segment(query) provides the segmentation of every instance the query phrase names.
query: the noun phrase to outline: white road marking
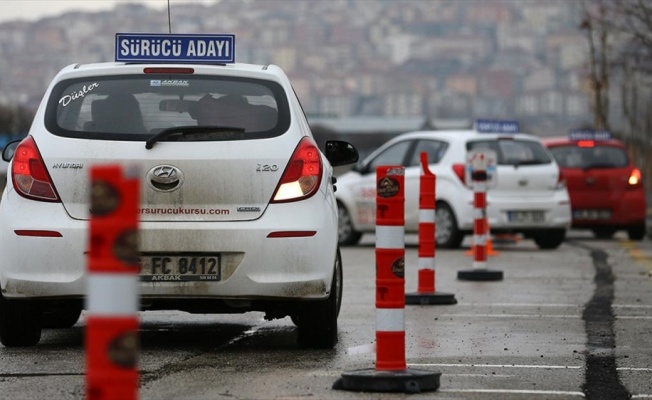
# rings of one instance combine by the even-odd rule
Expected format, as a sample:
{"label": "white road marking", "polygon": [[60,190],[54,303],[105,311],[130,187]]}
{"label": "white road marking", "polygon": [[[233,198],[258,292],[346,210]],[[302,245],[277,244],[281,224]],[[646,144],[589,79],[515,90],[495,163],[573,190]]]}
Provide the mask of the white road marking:
{"label": "white road marking", "polygon": [[458,306],[474,306],[493,307],[491,306],[500,307],[547,307],[574,308],[580,308],[584,306],[583,304],[577,304],[555,303],[475,303],[458,303]]}
{"label": "white road marking", "polygon": [[584,393],[580,392],[572,391],[563,391],[541,390],[512,390],[490,389],[438,389],[439,392],[450,393],[481,393],[504,394],[525,394],[529,395],[554,396],[572,396],[585,397]]}
{"label": "white road marking", "polygon": [[570,315],[548,314],[509,314],[497,313],[495,314],[441,314],[440,318],[441,317],[445,317],[476,318],[551,318],[572,319],[577,319],[583,317],[580,315]]}
{"label": "white road marking", "polygon": [[545,369],[580,369],[585,367],[583,366],[575,366],[553,365],[531,365],[509,364],[456,364],[434,363],[408,363],[408,366],[436,367],[467,367],[490,368],[522,368]]}

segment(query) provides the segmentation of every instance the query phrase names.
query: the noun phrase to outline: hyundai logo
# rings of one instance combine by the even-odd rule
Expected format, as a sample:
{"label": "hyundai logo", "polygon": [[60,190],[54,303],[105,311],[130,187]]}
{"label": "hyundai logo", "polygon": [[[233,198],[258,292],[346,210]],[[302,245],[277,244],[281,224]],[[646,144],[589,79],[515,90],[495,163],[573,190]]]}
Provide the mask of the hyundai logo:
{"label": "hyundai logo", "polygon": [[184,180],[184,176],[180,169],[171,165],[159,165],[149,170],[147,177],[148,185],[155,190],[163,192],[170,192],[180,188]]}

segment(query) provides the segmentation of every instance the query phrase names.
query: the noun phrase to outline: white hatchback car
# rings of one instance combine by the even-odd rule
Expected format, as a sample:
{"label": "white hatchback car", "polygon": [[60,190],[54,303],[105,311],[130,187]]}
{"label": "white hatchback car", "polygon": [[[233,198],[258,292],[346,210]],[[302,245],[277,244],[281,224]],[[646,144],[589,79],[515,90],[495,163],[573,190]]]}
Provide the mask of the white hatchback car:
{"label": "white hatchback car", "polygon": [[[342,295],[342,267],[337,238],[337,210],[332,166],[357,162],[357,150],[347,142],[329,141],[320,151],[287,76],[278,66],[231,63],[208,64],[187,62],[120,62],[68,65],[56,75],[46,92],[27,138],[7,146],[2,157],[10,160],[8,182],[0,203],[0,287],[0,340],[6,347],[38,344],[43,328],[72,326],[78,319],[84,303],[89,227],[89,168],[100,164],[139,165],[142,171],[139,212],[141,268],[140,294],[142,310],[180,310],[197,313],[265,312],[268,319],[290,316],[298,328],[298,342],[305,347],[331,348],[337,341],[337,321]],[[153,269],[152,259],[163,256],[189,265],[203,257],[215,260],[220,270],[208,279],[198,271],[176,265],[164,271]]]}
{"label": "white hatchback car", "polygon": [[475,149],[488,148],[496,152],[495,181],[487,191],[487,216],[492,233],[519,233],[534,240],[541,249],[555,249],[563,242],[571,221],[569,198],[562,175],[555,159],[536,136],[520,133],[515,134],[481,133],[474,130],[461,131],[421,131],[402,134],[387,142],[347,172],[338,177],[339,239],[340,246],[356,244],[364,233],[373,233],[375,229],[375,169],[381,165],[405,165],[405,233],[417,233],[419,221],[419,185],[421,173],[420,153],[427,152],[429,168],[436,176],[436,244],[442,248],[459,248],[465,236],[473,233],[474,215],[473,190],[465,180],[467,153]]}

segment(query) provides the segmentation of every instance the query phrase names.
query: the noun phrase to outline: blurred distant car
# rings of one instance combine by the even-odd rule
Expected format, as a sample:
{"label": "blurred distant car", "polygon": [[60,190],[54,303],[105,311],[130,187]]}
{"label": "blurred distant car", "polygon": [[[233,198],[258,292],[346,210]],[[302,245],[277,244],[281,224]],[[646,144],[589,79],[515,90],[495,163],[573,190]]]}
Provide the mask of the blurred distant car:
{"label": "blurred distant car", "polygon": [[459,131],[419,131],[402,134],[387,142],[346,173],[338,177],[338,190],[336,194],[339,211],[339,244],[350,245],[357,243],[363,234],[375,232],[375,174],[377,165],[405,165],[405,233],[418,233],[419,211],[418,204],[421,169],[420,154],[425,151],[428,156],[429,168],[436,176],[436,243],[439,248],[458,248],[466,235],[473,233],[474,216],[473,191],[466,179],[466,161],[468,152],[483,148],[493,149],[497,156],[495,185],[487,191],[487,216],[492,233],[519,233],[534,240],[541,249],[555,249],[564,241],[566,232],[570,225],[570,204],[568,194],[558,166],[552,155],[536,136],[520,133],[489,133],[473,130]]}
{"label": "blurred distant car", "polygon": [[642,240],[646,235],[646,194],[642,179],[642,174],[629,157],[624,143],[611,137],[608,132],[576,131],[565,137],[547,138],[543,141],[554,155],[563,172],[567,185],[571,201],[572,213],[572,228],[592,230],[597,238],[610,238],[619,230],[625,230],[631,240]]}

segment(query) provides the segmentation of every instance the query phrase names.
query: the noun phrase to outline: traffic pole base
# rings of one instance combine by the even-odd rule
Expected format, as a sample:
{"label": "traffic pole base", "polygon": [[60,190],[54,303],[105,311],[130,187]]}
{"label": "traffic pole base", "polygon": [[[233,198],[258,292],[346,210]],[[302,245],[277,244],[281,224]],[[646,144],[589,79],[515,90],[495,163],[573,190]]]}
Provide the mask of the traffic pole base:
{"label": "traffic pole base", "polygon": [[421,292],[407,293],[405,296],[405,305],[447,305],[458,304],[454,294],[450,293],[446,293],[440,292],[434,291],[436,292]]}
{"label": "traffic pole base", "polygon": [[362,392],[392,392],[417,393],[437,390],[440,386],[440,372],[408,369],[396,371],[381,371],[373,369],[364,369],[341,373],[343,375],[331,386],[335,390],[344,390]]}
{"label": "traffic pole base", "polygon": [[498,270],[478,269],[473,269],[469,270],[464,270],[458,271],[458,275],[457,278],[461,280],[478,281],[494,281],[503,280],[503,272]]}

